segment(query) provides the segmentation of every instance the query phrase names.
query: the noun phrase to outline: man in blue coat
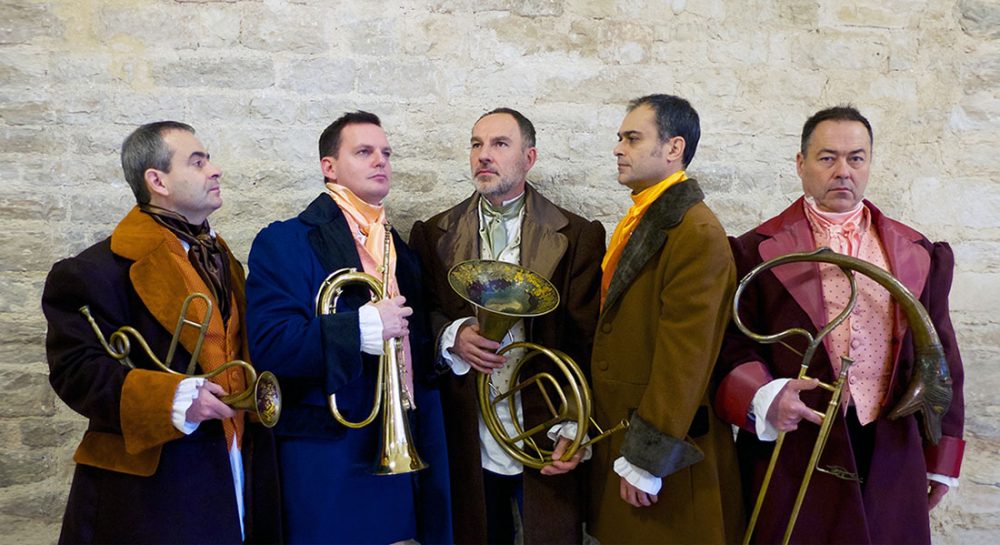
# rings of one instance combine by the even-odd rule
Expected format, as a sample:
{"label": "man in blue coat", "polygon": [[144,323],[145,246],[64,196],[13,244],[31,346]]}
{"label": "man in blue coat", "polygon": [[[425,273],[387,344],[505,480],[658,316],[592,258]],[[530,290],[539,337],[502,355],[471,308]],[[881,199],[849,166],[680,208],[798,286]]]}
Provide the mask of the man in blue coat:
{"label": "man in blue coat", "polygon": [[[387,543],[415,539],[423,543],[452,542],[448,468],[439,393],[432,383],[429,330],[420,300],[420,262],[388,224],[382,202],[389,192],[391,180],[390,147],[377,115],[355,111],[335,120],[319,137],[319,156],[327,188],[297,217],[269,225],[257,235],[250,253],[247,287],[249,348],[258,367],[274,372],[281,381],[285,400],[282,418],[276,430],[282,490],[285,506],[285,537],[289,543]],[[371,425],[357,429],[346,428],[332,417],[327,398],[334,393],[338,409],[349,421],[363,420],[371,410],[383,341],[396,337],[402,348],[399,359],[402,398],[414,409],[407,412],[415,448],[428,468],[389,476],[372,474],[380,446],[381,416]],[[348,285],[335,304],[335,313],[316,315],[316,297],[325,279],[335,271],[351,267],[382,280],[387,228],[390,234],[389,257],[390,280],[386,297],[372,302],[367,286]]]}

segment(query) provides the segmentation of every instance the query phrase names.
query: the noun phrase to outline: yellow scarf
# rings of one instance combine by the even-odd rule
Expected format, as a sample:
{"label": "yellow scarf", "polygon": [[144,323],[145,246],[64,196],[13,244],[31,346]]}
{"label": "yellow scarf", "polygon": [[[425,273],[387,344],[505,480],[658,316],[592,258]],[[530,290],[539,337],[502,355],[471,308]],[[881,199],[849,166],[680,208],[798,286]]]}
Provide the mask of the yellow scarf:
{"label": "yellow scarf", "polygon": [[685,171],[681,170],[658,183],[632,195],[633,204],[617,226],[612,236],[607,250],[602,262],[601,306],[603,306],[606,295],[623,250],[639,222],[650,205],[654,202],[670,187],[687,179]]}
{"label": "yellow scarf", "polygon": [[[357,230],[365,237],[364,243],[357,246],[364,249],[379,270],[369,270],[369,264],[362,258],[365,271],[381,281],[382,273],[381,266],[384,260],[384,249],[386,233],[386,214],[384,205],[373,205],[362,200],[346,187],[335,183],[327,183],[326,186],[335,202],[346,215],[349,223],[357,226]],[[393,242],[390,238],[390,270],[391,284],[395,284],[396,253]]]}

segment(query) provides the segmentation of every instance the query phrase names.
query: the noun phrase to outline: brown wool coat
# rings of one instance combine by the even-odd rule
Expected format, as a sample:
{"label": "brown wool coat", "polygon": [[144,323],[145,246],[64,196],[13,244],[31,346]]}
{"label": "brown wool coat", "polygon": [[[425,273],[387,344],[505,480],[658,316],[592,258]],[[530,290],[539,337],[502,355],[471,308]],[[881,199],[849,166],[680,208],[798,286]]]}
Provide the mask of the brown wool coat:
{"label": "brown wool coat", "polygon": [[[710,379],[729,315],[736,273],[724,230],[702,200],[704,196],[693,178],[667,190],[646,212],[626,246],[610,286],[595,336],[591,369],[598,422],[607,426],[633,415],[631,428],[596,446],[592,469],[590,532],[603,543],[718,543],[739,541],[743,526],[740,484],[730,427],[715,416],[710,403]],[[632,463],[664,478],[656,505],[636,509],[620,499],[620,478],[612,468],[615,459],[623,454]],[[683,467],[697,457],[699,450],[704,459]]]}
{"label": "brown wool coat", "polygon": [[[527,321],[526,330],[529,341],[566,352],[587,371],[592,337],[598,314],[601,257],[604,250],[605,231],[600,223],[586,220],[554,205],[529,185],[526,190],[525,215],[522,226],[521,264],[548,278],[560,292],[560,305],[554,312]],[[455,543],[486,543],[486,517],[478,429],[478,405],[475,385],[477,373],[455,376],[448,369],[442,376],[442,394],[451,472]],[[480,257],[477,213],[478,195],[474,195],[454,207],[413,226],[409,245],[420,255],[426,280],[433,328],[436,335],[451,321],[473,315],[473,309],[450,288],[446,275],[453,264]],[[524,473],[524,543],[581,543],[586,497],[584,471],[582,465],[580,470],[557,476],[541,476],[538,470],[526,469]],[[524,397],[525,420],[532,421],[538,412],[529,398]]]}

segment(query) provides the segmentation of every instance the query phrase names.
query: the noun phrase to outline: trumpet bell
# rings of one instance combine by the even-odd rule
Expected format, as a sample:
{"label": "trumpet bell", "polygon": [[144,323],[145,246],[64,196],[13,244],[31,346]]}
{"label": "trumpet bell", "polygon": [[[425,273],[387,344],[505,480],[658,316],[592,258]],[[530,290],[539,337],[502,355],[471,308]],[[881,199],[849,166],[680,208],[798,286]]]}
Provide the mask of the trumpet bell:
{"label": "trumpet bell", "polygon": [[259,375],[257,383],[254,391],[255,409],[261,424],[268,428],[274,427],[277,423],[280,417],[282,407],[281,392],[279,384],[275,375],[269,371],[265,371]]}
{"label": "trumpet bell", "polygon": [[454,291],[475,307],[481,336],[500,342],[518,319],[543,315],[555,309],[559,303],[559,293],[553,284],[541,275],[518,265],[498,261],[482,260],[470,260],[456,264],[449,272],[448,281]]}

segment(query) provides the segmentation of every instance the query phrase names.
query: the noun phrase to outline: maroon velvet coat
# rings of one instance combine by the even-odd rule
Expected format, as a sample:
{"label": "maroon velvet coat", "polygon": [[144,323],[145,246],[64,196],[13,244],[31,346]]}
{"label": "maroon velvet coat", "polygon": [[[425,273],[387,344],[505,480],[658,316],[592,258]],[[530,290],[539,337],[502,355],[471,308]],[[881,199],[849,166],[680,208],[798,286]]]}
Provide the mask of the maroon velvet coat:
{"label": "maroon velvet coat", "polygon": [[[526,190],[525,212],[521,234],[521,265],[541,274],[550,280],[561,294],[557,310],[526,322],[527,340],[568,353],[588,374],[591,346],[599,308],[600,263],[604,250],[605,231],[599,222],[586,220],[554,205],[529,185]],[[482,469],[479,444],[476,371],[457,377],[448,369],[444,377],[442,392],[451,474],[455,543],[486,543],[486,519]],[[454,207],[412,227],[410,246],[420,255],[426,278],[433,330],[438,335],[450,321],[474,315],[473,307],[452,291],[446,276],[452,265],[481,256],[478,231],[478,194],[474,195]],[[581,543],[583,514],[586,496],[583,479],[584,465],[565,475],[543,476],[537,470],[526,468],[524,472],[524,543]],[[526,396],[524,400],[525,420],[537,422],[531,400]]]}
{"label": "maroon velvet coat", "polygon": [[[943,439],[936,447],[922,438],[917,415],[890,421],[886,416],[906,389],[914,361],[911,335],[904,314],[894,305],[896,316],[892,342],[894,354],[892,379],[875,426],[874,452],[864,493],[858,483],[815,472],[791,540],[798,543],[930,543],[926,472],[957,476],[961,459],[964,412],[962,363],[948,312],[948,296],[952,282],[953,256],[948,243],[932,243],[916,231],[885,216],[865,200],[888,258],[891,271],[924,304],[939,334],[954,383],[954,398],[942,421]],[[758,441],[746,416],[755,389],[771,378],[795,378],[801,363],[801,356],[778,344],[756,344],[732,326],[726,336],[717,371],[724,377],[715,402],[721,414],[733,424],[740,426],[738,447],[749,507],[755,501],[775,443]],[[746,290],[740,302],[741,317],[751,330],[764,335],[798,327],[815,332],[826,323],[818,264],[809,262],[781,266],[760,274]],[[806,423],[787,435],[757,527],[757,543],[780,542],[819,427]],[[801,198],[782,213],[731,242],[740,277],[762,262],[789,253],[815,249]],[[857,469],[843,417],[835,420],[819,466],[839,466],[854,473]],[[835,380],[826,350],[820,348],[813,359],[810,375],[830,384]],[[802,400],[815,409],[824,410],[830,394],[818,389],[802,393]],[[797,336],[790,343],[801,352],[806,342]],[[753,362],[762,362],[767,369],[755,377],[749,371],[764,369]]]}

